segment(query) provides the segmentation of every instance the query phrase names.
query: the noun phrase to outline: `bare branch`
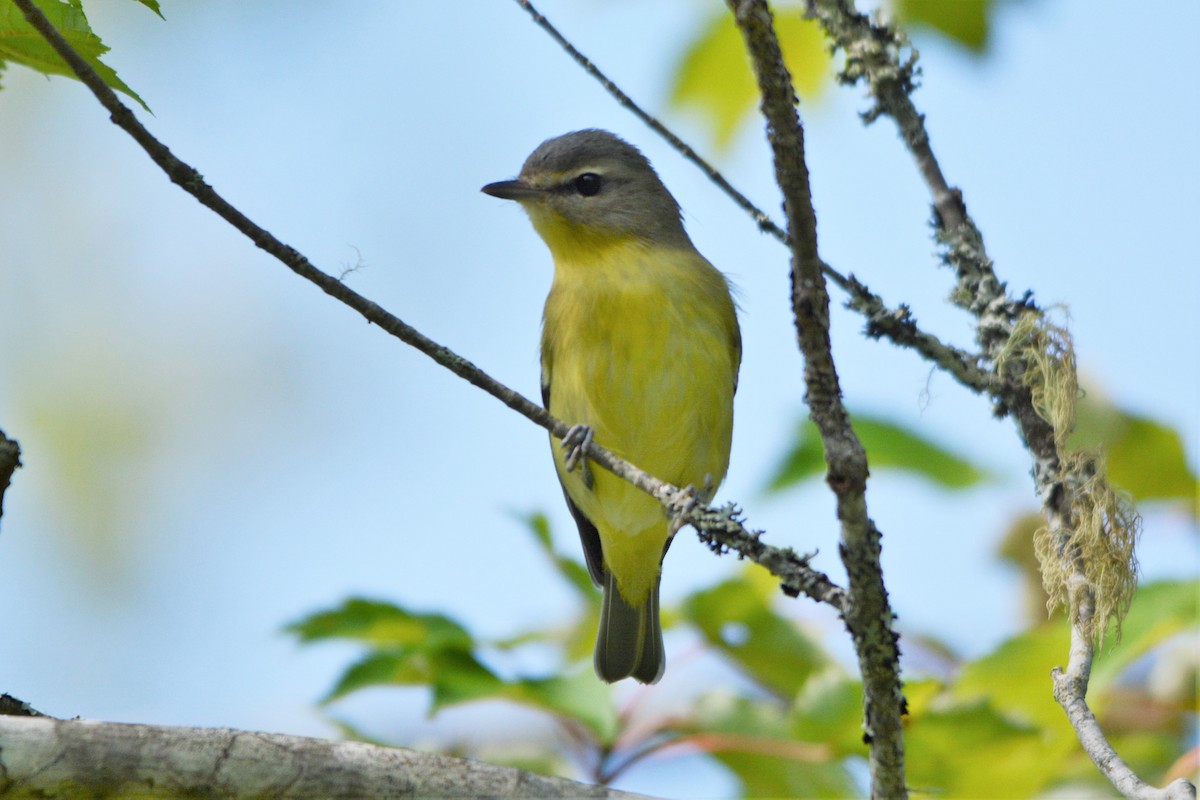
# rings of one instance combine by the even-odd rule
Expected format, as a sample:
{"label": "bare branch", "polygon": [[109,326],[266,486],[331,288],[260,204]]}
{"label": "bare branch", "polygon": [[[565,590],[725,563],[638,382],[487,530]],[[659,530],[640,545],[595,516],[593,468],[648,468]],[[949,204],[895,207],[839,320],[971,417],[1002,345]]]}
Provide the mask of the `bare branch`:
{"label": "bare branch", "polygon": [[[360,313],[366,320],[430,357],[442,366],[486,392],[559,438],[565,435],[569,427],[532,402],[490,376],[464,358],[432,340],[338,280],[316,268],[304,256],[252,221],[213,190],[196,170],[176,157],[139,122],[134,114],[70,46],[30,0],[13,0],[36,30],[40,32],[112,115],[112,121],[132,136],[170,179],[300,276],[313,283],[333,297]],[[587,457],[652,495],[701,533],[701,538],[716,550],[727,549],[760,563],[780,579],[787,593],[802,593],[842,610],[843,592],[827,576],[809,567],[809,557],[798,556],[793,550],[762,544],[759,533],[744,528],[733,505],[720,510],[696,502],[693,491],[667,484],[619,458],[596,443],[587,445]]]}
{"label": "bare branch", "polygon": [[841,524],[841,553],[849,578],[849,595],[844,618],[854,642],[863,682],[865,711],[865,737],[870,746],[871,797],[901,798],[906,796],[902,718],[904,703],[899,676],[899,652],[880,562],[881,535],[868,514],[866,500],[867,459],[841,400],[840,384],[831,350],[829,327],[829,300],[818,250],[816,220],[805,157],[803,129],[796,111],[798,100],[775,33],[772,16],[765,0],[727,0],[747,45],[762,97],[762,110],[774,156],[776,180],[783,192],[792,256],[792,302],[800,349],[803,353],[807,403],[824,445],[828,483],[837,497],[837,514]]}
{"label": "bare branch", "polygon": [[[1107,739],[1085,699],[1093,660],[1092,638],[1084,634],[1080,625],[1073,625],[1068,666],[1066,672],[1056,667],[1052,671],[1054,697],[1066,713],[1084,750],[1104,775],[1123,796],[1137,800],[1196,800],[1196,787],[1181,777],[1162,789],[1143,782],[1116,752]],[[1092,609],[1086,586],[1080,585],[1085,597],[1077,605],[1084,614],[1091,615]]]}
{"label": "bare branch", "polygon": [[265,797],[293,800],[317,798],[367,800],[402,797],[593,798],[608,800],[634,800],[638,795],[471,760],[356,742],[335,742],[312,738],[233,730],[138,725],[77,720],[0,716],[0,797],[113,797],[144,796]]}

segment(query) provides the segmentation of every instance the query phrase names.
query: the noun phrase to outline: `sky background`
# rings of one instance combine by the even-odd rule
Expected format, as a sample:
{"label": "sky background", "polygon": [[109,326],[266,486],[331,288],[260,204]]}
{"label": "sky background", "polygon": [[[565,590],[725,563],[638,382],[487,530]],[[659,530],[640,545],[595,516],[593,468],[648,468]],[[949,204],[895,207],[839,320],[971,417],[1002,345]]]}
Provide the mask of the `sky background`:
{"label": "sky background", "polygon": [[[0,105],[0,427],[22,444],[24,465],[7,495],[0,534],[0,625],[5,631],[0,688],[56,716],[335,735],[315,703],[357,651],[336,644],[304,649],[280,631],[285,624],[355,594],[452,614],[483,636],[503,636],[567,619],[571,601],[514,515],[544,509],[564,551],[577,549],[541,430],[301,281],[167,181],[79,84],[9,67]],[[761,492],[806,410],[787,294],[787,253],[578,68],[511,2],[163,2],[164,22],[131,0],[91,0],[84,7],[112,52],[105,58],[154,110],[147,126],[242,211],[333,275],[355,266],[349,285],[529,397],[537,398],[539,315],[552,272],[548,254],[519,208],[480,194],[483,183],[511,177],[541,140],[580,127],[606,127],[642,147],[679,200],[695,245],[739,286],[744,348],[731,470],[719,498],[737,501],[772,543],[821,552],[815,565],[841,580],[832,497],[819,481],[778,498]],[[989,54],[981,60],[938,38],[918,37],[924,71],[917,101],[948,179],[960,188],[1012,293],[1032,289],[1041,305],[1066,304],[1084,380],[1117,403],[1180,430],[1194,470],[1200,446],[1200,350],[1195,321],[1200,269],[1195,240],[1200,180],[1192,32],[1200,28],[1200,3],[1161,1],[1144,8],[1151,25],[1118,3],[1030,0],[1000,4]],[[870,512],[884,534],[884,566],[902,632],[935,634],[967,655],[982,655],[1022,626],[1019,577],[993,557],[1007,524],[1037,503],[1013,425],[911,353],[866,339],[834,289],[833,341],[848,406],[902,422],[994,471],[993,483],[949,496],[916,479],[880,472],[870,483]],[[953,275],[936,264],[926,191],[889,122],[861,126],[862,91],[834,88],[802,109],[823,255],[947,340],[970,346],[970,319],[945,303]],[[539,8],[626,91],[664,119],[767,211],[780,208],[760,121],[752,119],[722,153],[699,117],[666,109],[672,70],[717,3],[543,0]],[[1195,532],[1181,513],[1148,507],[1141,556],[1144,580],[1200,573]],[[432,734],[420,692],[374,691],[336,708],[382,737],[410,742]],[[630,772],[621,788],[666,793],[732,791],[721,771],[687,758]],[[739,568],[682,535],[664,566],[666,603]],[[849,653],[838,622],[806,600],[794,606],[835,653]],[[697,668],[684,662],[659,685],[665,698],[697,680]],[[668,639],[668,659],[695,641],[684,631]]]}

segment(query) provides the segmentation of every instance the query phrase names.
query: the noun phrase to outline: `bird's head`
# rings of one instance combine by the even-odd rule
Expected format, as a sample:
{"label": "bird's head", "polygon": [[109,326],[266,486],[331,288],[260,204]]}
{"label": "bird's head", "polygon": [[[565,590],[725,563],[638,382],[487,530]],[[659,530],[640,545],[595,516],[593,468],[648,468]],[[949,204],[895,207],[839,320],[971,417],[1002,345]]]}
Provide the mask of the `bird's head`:
{"label": "bird's head", "polygon": [[568,254],[578,249],[636,240],[655,246],[687,246],[688,240],[682,224],[679,205],[661,182],[648,160],[638,149],[607,131],[587,129],[546,140],[527,158],[517,179],[488,184],[481,189],[487,194],[521,203],[535,227],[555,255]]}

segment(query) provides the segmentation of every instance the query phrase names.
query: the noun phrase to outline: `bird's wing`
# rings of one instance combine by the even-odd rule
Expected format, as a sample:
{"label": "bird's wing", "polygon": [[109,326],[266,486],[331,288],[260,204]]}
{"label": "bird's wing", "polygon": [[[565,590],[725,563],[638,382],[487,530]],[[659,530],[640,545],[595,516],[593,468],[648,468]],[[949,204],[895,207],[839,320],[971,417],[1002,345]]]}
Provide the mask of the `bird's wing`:
{"label": "bird's wing", "polygon": [[[606,573],[601,542],[597,528],[584,514],[572,500],[559,476],[560,485],[569,510],[577,525],[584,552],[586,564],[593,583],[599,588],[605,585]],[[543,371],[541,391],[544,408],[550,409],[551,386],[549,376],[546,371]]]}

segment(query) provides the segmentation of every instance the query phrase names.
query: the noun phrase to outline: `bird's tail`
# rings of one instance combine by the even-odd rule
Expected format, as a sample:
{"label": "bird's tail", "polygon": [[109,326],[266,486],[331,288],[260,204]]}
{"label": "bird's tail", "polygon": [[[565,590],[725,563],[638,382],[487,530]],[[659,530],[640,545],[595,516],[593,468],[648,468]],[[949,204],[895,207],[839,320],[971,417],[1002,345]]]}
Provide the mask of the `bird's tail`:
{"label": "bird's tail", "polygon": [[662,677],[665,667],[665,657],[659,611],[659,580],[655,581],[644,602],[638,606],[630,605],[620,592],[613,574],[609,571],[604,585],[602,607],[594,660],[595,671],[602,680],[611,683],[631,676],[643,684],[654,684]]}

